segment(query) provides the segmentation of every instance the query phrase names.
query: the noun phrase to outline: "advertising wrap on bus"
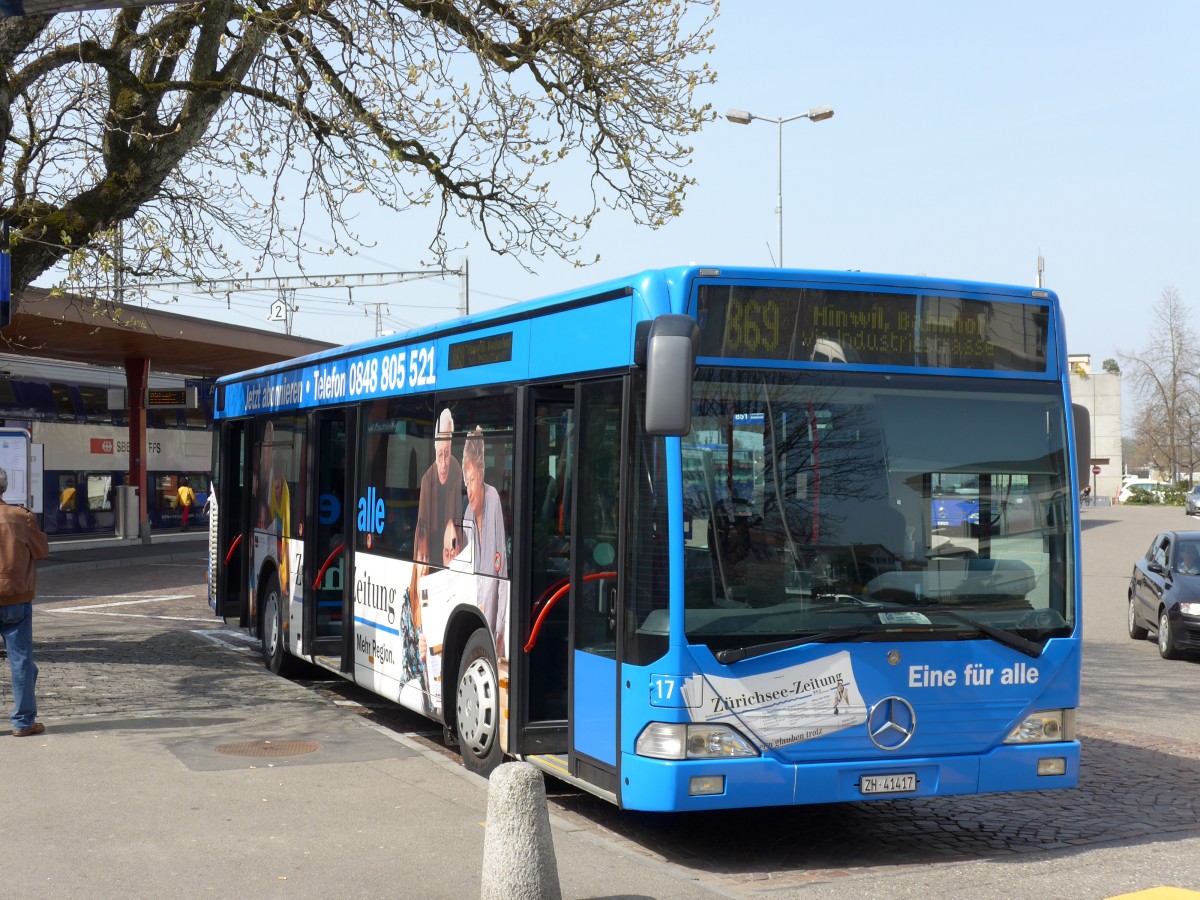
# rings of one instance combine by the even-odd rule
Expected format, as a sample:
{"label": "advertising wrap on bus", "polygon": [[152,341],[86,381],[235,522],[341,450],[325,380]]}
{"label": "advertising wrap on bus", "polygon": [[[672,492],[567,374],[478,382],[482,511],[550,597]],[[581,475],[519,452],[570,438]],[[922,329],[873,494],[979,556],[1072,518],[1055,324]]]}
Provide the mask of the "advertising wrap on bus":
{"label": "advertising wrap on bus", "polygon": [[1074,787],[1079,777],[1080,612],[1078,482],[1088,455],[1075,441],[1082,420],[1070,404],[1058,298],[1042,289],[857,273],[689,267],[656,271],[226,378],[218,383],[217,521],[212,532],[211,605],[258,636],[266,665],[284,675],[303,659],[445,725],[467,767],[485,776],[506,758],[518,758],[627,809],[700,810]]}

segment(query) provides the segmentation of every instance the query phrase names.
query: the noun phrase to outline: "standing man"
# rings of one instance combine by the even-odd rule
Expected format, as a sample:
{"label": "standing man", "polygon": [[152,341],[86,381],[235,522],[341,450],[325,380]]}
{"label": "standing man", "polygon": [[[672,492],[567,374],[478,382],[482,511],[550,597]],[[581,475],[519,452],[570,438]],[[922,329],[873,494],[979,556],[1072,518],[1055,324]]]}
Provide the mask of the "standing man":
{"label": "standing man", "polygon": [[36,561],[48,557],[48,539],[39,528],[32,512],[22,507],[5,503],[2,496],[8,489],[8,473],[0,467],[0,632],[6,644],[12,677],[12,690],[15,706],[11,719],[13,736],[20,737],[38,735],[45,731],[44,725],[35,721],[37,709],[35,691],[38,670],[33,660],[32,601],[36,592]]}

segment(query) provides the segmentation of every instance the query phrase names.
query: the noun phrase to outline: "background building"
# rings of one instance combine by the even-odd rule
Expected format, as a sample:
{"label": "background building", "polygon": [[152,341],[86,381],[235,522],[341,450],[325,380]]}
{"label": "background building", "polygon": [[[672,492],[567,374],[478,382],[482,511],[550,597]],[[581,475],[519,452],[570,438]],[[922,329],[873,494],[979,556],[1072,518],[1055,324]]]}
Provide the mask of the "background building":
{"label": "background building", "polygon": [[1120,372],[1094,371],[1089,354],[1069,355],[1071,401],[1088,408],[1091,420],[1091,476],[1092,495],[1097,498],[1114,498],[1120,489],[1123,472],[1121,378]]}

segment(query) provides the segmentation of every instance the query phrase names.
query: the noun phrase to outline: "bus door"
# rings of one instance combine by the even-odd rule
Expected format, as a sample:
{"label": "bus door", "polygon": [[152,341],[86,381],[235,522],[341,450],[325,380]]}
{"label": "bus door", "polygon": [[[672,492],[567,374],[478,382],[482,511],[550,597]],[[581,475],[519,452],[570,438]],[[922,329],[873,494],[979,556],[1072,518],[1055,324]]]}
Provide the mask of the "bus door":
{"label": "bus door", "polygon": [[533,482],[529,604],[523,612],[524,707],[516,752],[564,756],[567,774],[615,791],[617,736],[616,594],[617,532],[620,471],[621,381],[582,385],[575,395],[538,390],[531,396]]}
{"label": "bus door", "polygon": [[518,683],[524,685],[520,698],[518,752],[529,754],[566,754],[568,745],[567,726],[569,680],[571,543],[570,474],[574,425],[574,390],[534,390],[527,407],[531,412],[532,433],[525,442],[532,452],[532,494],[527,500],[527,519],[531,524],[530,558],[526,577],[529,591],[522,594],[532,602],[518,605],[522,623],[517,633],[525,646],[517,648]]}
{"label": "bus door", "polygon": [[301,655],[333,657],[326,661],[341,671],[349,671],[353,660],[352,653],[346,652],[353,629],[345,627],[350,620],[350,576],[346,524],[346,508],[349,450],[352,410],[317,411],[312,416],[309,469],[316,489],[310,493],[304,531],[304,555],[303,580],[304,616]]}
{"label": "bus door", "polygon": [[242,627],[249,624],[250,605],[248,599],[251,534],[251,488],[247,478],[250,467],[248,457],[250,450],[248,433],[249,423],[243,420],[221,422],[217,464],[214,474],[217,482],[218,498],[215,514],[217,518],[215,608],[216,615],[237,620]]}
{"label": "bus door", "polygon": [[570,774],[619,795],[616,766],[619,741],[617,638],[619,563],[622,557],[618,543],[618,531],[621,481],[623,384],[621,379],[579,385],[577,403],[576,461],[573,490],[574,519],[571,600],[572,619],[571,708],[569,712],[571,752]]}

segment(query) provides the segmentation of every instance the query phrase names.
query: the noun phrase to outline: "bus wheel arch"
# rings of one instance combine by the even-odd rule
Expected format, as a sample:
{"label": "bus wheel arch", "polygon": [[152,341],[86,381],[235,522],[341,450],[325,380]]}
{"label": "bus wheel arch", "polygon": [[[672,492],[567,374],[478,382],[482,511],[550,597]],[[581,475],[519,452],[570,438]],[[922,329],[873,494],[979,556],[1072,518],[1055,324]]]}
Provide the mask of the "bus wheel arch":
{"label": "bus wheel arch", "polygon": [[273,567],[265,567],[259,579],[260,589],[258,600],[259,619],[258,624],[261,650],[264,664],[272,673],[285,677],[293,676],[298,669],[298,661],[288,652],[283,617],[283,595],[277,570]]}
{"label": "bus wheel arch", "polygon": [[455,740],[455,704],[456,680],[463,652],[467,642],[476,629],[486,627],[482,616],[472,611],[458,610],[448,619],[442,642],[442,678],[440,684],[442,717],[448,739]]}
{"label": "bus wheel arch", "polygon": [[500,701],[499,671],[492,639],[487,627],[474,629],[467,639],[457,666],[452,698],[453,726],[463,764],[468,770],[487,777],[502,761],[501,743],[502,713]]}

